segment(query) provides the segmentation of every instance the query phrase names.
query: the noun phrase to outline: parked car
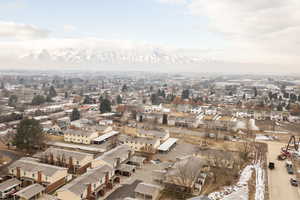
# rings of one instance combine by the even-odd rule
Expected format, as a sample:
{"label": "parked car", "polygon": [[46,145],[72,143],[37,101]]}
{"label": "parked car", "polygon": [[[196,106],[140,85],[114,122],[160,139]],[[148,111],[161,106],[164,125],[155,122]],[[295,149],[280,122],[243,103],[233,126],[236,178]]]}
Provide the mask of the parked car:
{"label": "parked car", "polygon": [[298,187],[298,181],[296,179],[292,178],[290,180],[291,185],[297,187]]}
{"label": "parked car", "polygon": [[288,168],[292,168],[293,166],[291,161],[286,161],[286,167]]}
{"label": "parked car", "polygon": [[268,165],[269,169],[275,169],[275,163],[273,162],[269,162],[269,167]]}
{"label": "parked car", "polygon": [[287,167],[287,170],[288,174],[294,174],[293,169],[292,167]]}

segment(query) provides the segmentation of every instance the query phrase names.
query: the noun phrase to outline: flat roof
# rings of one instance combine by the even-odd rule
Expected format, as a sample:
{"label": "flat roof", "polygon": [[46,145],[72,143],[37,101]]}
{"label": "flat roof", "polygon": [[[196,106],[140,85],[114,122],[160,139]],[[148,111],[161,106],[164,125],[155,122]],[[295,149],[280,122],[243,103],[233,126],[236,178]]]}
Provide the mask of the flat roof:
{"label": "flat roof", "polygon": [[117,131],[111,131],[109,132],[104,134],[94,139],[93,140],[93,141],[100,142],[101,142],[109,138],[118,134],[120,133]]}
{"label": "flat roof", "polygon": [[168,151],[172,145],[173,145],[179,140],[175,138],[170,138],[168,139],[162,144],[158,147],[158,150],[163,151]]}

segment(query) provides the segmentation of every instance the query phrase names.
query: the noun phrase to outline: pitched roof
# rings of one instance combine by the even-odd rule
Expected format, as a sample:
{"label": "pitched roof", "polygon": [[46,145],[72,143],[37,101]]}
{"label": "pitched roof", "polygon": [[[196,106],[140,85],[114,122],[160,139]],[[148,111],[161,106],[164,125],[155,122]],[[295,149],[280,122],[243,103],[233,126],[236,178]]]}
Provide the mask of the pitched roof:
{"label": "pitched roof", "polygon": [[96,160],[102,160],[112,165],[114,164],[117,158],[126,159],[128,156],[129,151],[131,151],[131,148],[127,145],[120,145],[113,149],[104,153],[104,154],[97,158]]}
{"label": "pitched roof", "polygon": [[109,172],[113,171],[113,168],[108,165],[104,164],[102,164],[102,165],[94,169],[88,170],[89,171],[69,183],[65,185],[61,188],[56,191],[58,192],[67,190],[77,195],[81,195],[87,188],[89,184],[93,184],[97,182],[104,177],[105,177],[106,173]]}
{"label": "pitched roof", "polygon": [[19,179],[13,178],[8,180],[7,180],[1,183],[0,186],[0,192],[2,192],[6,190],[14,187],[21,184],[21,181],[17,180]]}
{"label": "pitched roof", "polygon": [[45,190],[46,189],[42,186],[38,184],[35,184],[31,185],[21,190],[16,193],[15,192],[15,196],[16,196],[27,199],[31,199],[31,198]]}
{"label": "pitched roof", "polygon": [[93,154],[86,153],[82,152],[75,151],[62,149],[51,147],[50,147],[44,153],[43,152],[41,156],[44,155],[48,155],[52,154],[54,157],[61,156],[59,157],[64,156],[67,160],[70,156],[78,161],[80,161],[86,158],[87,157],[91,157],[92,160],[93,158]]}
{"label": "pitched roof", "polygon": [[9,166],[8,169],[11,169],[19,167],[23,170],[29,172],[37,172],[41,171],[44,174],[48,176],[51,176],[57,172],[63,170],[67,170],[67,168],[60,167],[46,164],[37,162],[37,161],[31,158],[25,157],[16,161]]}

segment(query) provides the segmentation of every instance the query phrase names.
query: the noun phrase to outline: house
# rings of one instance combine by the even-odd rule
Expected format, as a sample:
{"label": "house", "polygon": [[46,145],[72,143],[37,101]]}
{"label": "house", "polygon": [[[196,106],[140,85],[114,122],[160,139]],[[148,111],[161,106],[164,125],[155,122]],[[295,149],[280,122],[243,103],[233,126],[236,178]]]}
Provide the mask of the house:
{"label": "house", "polygon": [[164,124],[163,123],[164,114],[160,113],[147,113],[141,112],[136,114],[136,121],[138,122],[151,121],[156,122],[160,124]]}
{"label": "house", "polygon": [[158,148],[160,144],[160,140],[159,139],[155,139],[143,137],[130,137],[125,139],[124,144],[125,144],[131,147],[134,151],[151,152],[155,152],[157,148]]}
{"label": "house", "polygon": [[69,142],[83,144],[91,144],[93,139],[96,139],[94,138],[98,137],[98,133],[96,131],[90,130],[81,130],[69,129],[64,132],[64,140],[65,142]]}
{"label": "house", "polygon": [[134,165],[138,168],[142,168],[142,165],[143,167],[145,160],[146,162],[146,158],[141,156],[132,156],[128,162],[129,164]]}
{"label": "house", "polygon": [[57,121],[57,125],[61,128],[64,129],[68,127],[70,127],[68,126],[72,123],[71,122],[69,117],[62,117],[64,118],[60,118],[55,121]]}
{"label": "house", "polygon": [[161,188],[159,186],[147,183],[142,182],[137,185],[134,191],[135,193],[135,198],[139,199],[150,200],[155,200],[159,199]]}
{"label": "house", "polygon": [[39,163],[38,160],[31,158],[25,157],[16,161],[9,166],[8,165],[8,170],[11,176],[15,177],[20,180],[22,181],[22,186],[34,183],[38,183],[46,187],[46,192],[50,192],[65,184],[65,183],[68,178],[67,168],[50,165],[49,164]]}
{"label": "house", "polygon": [[134,152],[128,145],[121,145],[111,150],[106,152],[97,158],[92,162],[92,168],[94,168],[102,164],[107,164],[114,168],[117,168],[121,165],[119,164],[127,163],[130,159],[132,156]]}
{"label": "house", "polygon": [[200,196],[187,199],[188,200],[211,200],[208,196],[204,196],[202,195]]}
{"label": "house", "polygon": [[175,190],[199,194],[201,191],[203,185],[204,185],[206,177],[206,173],[208,168],[207,162],[204,160],[194,156],[188,156],[181,159],[178,159],[176,163],[172,166],[168,168],[163,180],[165,187]]}
{"label": "house", "polygon": [[62,200],[68,200],[73,199],[71,200],[92,199],[97,199],[102,196],[104,196],[106,192],[112,189],[114,184],[119,183],[120,181],[119,177],[115,176],[114,169],[109,165],[105,164],[101,164],[95,168],[89,170],[84,174],[75,179],[61,188],[56,191],[58,198]]}
{"label": "house", "polygon": [[91,162],[93,161],[95,155],[91,154],[82,152],[63,149],[51,147],[44,152],[38,155],[39,158],[41,162],[54,165],[67,167],[68,168],[70,173],[74,173],[79,174],[85,173],[87,168],[91,166]]}
{"label": "house", "polygon": [[0,199],[5,199],[8,195],[12,194],[17,191],[20,187],[21,183],[21,181],[19,181],[19,180],[15,178],[11,178],[11,179],[5,181],[0,184]]}
{"label": "house", "polygon": [[15,198],[17,197],[18,198],[21,200],[28,200],[37,199],[42,196],[42,194],[45,190],[45,189],[42,185],[35,183],[37,184],[33,184],[21,190],[14,194]]}
{"label": "house", "polygon": [[215,129],[220,130],[228,131],[233,129],[236,126],[237,122],[237,118],[229,116],[218,116],[215,120],[214,127]]}
{"label": "house", "polygon": [[137,132],[137,136],[139,137],[143,137],[155,139],[159,139],[161,143],[167,140],[170,136],[169,131],[165,130],[149,130],[139,129]]}

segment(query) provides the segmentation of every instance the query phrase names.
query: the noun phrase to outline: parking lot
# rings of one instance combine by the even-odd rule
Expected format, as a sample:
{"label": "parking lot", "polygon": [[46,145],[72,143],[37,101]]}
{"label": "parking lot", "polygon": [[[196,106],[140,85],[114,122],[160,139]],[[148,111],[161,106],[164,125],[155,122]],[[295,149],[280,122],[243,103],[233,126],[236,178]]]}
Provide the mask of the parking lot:
{"label": "parking lot", "polygon": [[284,200],[282,199],[291,200],[299,200],[300,198],[298,191],[298,188],[291,185],[290,182],[290,178],[292,177],[296,178],[295,177],[294,175],[289,175],[287,172],[285,165],[285,161],[279,161],[278,162],[277,157],[280,152],[280,148],[286,144],[274,142],[268,142],[268,152],[267,156],[268,162],[274,162],[275,164],[275,169],[271,170],[269,170],[268,175],[269,188],[270,198],[272,200]]}
{"label": "parking lot", "polygon": [[191,144],[187,143],[182,140],[178,140],[176,145],[169,151],[171,152],[165,153],[161,153],[156,155],[155,158],[157,158],[163,161],[168,161],[170,160],[175,161],[176,159],[177,158],[186,156],[191,155],[192,155],[198,151],[198,146],[196,145]]}

